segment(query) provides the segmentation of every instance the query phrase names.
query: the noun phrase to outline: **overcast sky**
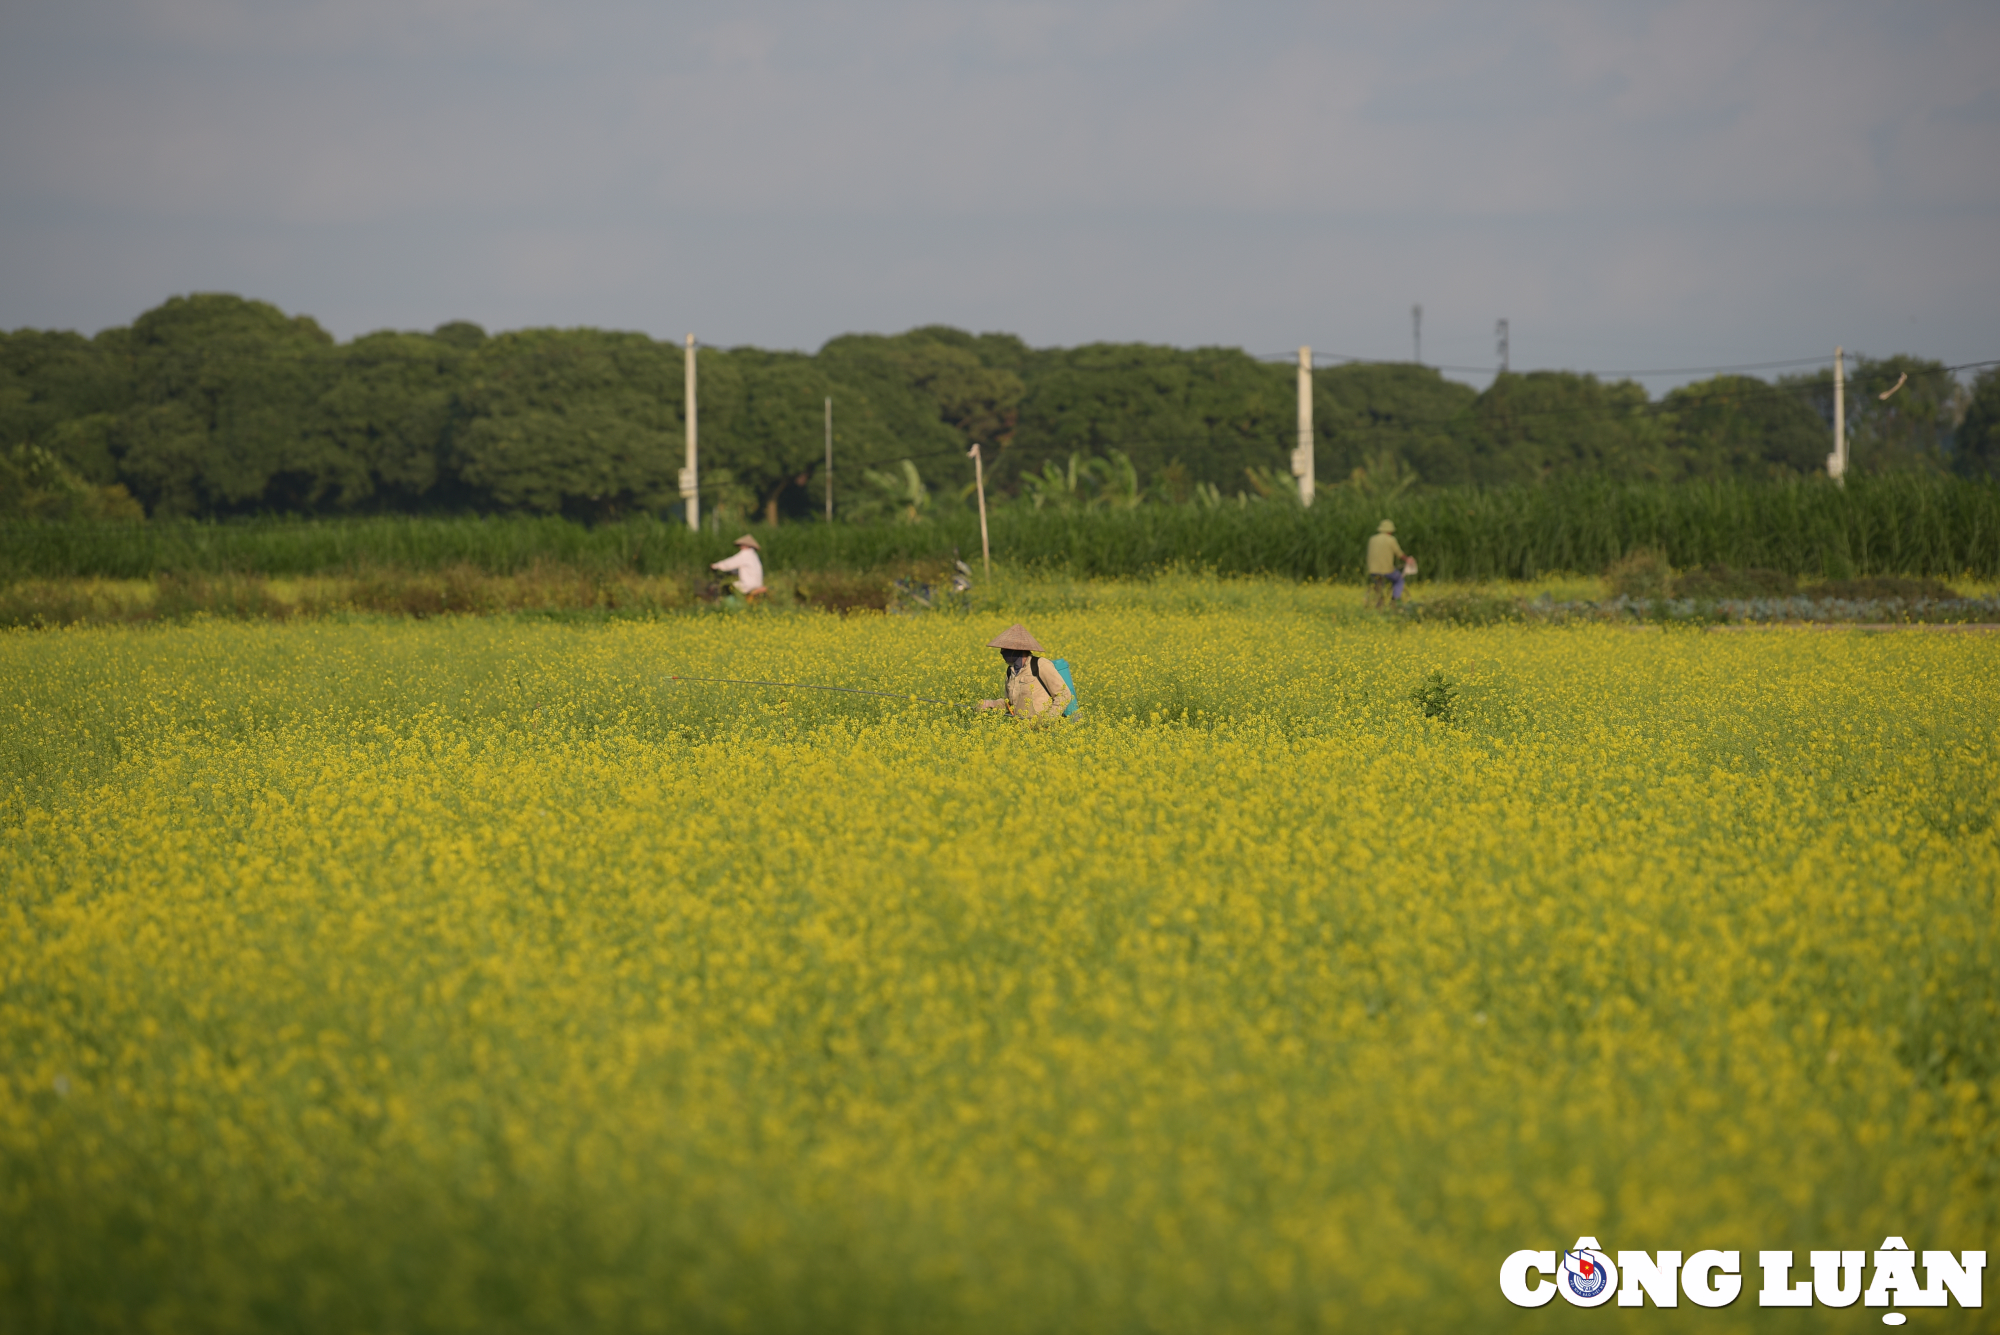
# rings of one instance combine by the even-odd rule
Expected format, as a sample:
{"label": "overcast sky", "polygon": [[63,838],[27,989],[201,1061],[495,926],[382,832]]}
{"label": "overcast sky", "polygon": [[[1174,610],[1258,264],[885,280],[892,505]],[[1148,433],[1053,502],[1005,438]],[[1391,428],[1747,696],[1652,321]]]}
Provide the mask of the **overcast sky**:
{"label": "overcast sky", "polygon": [[0,327],[104,328],[185,291],[234,291],[312,315],[338,336],[468,318],[487,326],[592,325],[808,350],[834,335],[934,323],[1016,332],[1038,346],[1121,339],[1395,358],[1411,355],[1410,305],[1424,304],[1424,360],[1474,368],[1493,364],[1495,318],[1510,319],[1513,364],[1613,371],[1828,357],[1834,344],[1964,362],[2000,356],[2000,4],[1676,2],[1617,4],[996,3],[625,3],[620,0],[5,0],[0,13]]}

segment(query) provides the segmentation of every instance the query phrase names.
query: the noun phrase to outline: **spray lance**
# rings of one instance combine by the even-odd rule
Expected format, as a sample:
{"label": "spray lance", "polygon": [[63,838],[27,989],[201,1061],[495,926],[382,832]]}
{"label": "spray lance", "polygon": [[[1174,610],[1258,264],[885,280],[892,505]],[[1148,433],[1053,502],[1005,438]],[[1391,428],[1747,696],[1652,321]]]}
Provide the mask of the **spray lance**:
{"label": "spray lance", "polygon": [[674,674],[667,679],[676,682],[743,685],[789,689],[804,689],[853,694],[911,702],[931,703],[951,708],[971,709],[977,706],[915,695],[818,684],[689,676]]}

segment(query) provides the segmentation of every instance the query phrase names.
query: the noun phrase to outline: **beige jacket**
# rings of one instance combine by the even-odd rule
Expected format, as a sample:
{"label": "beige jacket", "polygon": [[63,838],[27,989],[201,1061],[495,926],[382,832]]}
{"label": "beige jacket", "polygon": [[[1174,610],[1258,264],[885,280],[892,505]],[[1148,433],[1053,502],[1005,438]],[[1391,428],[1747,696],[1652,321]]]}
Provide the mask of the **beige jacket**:
{"label": "beige jacket", "polygon": [[1393,573],[1397,562],[1406,555],[1393,534],[1377,533],[1369,538],[1367,548],[1367,572],[1371,575],[1388,575]]}
{"label": "beige jacket", "polygon": [[1050,660],[1033,655],[1028,661],[1039,667],[1039,677],[1025,668],[1018,673],[1010,672],[1005,686],[1009,714],[1020,717],[1037,717],[1052,709],[1052,717],[1059,717],[1073,697],[1066,684]]}

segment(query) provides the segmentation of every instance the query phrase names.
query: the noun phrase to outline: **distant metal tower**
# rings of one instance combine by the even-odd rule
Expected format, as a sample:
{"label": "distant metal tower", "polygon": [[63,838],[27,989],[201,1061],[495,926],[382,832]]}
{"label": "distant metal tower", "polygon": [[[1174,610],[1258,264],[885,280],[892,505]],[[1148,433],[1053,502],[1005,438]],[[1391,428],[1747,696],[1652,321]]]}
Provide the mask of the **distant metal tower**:
{"label": "distant metal tower", "polygon": [[1509,333],[1509,322],[1505,317],[1496,321],[1496,349],[1501,361],[1500,370],[1501,374],[1507,374],[1510,368]]}
{"label": "distant metal tower", "polygon": [[1421,302],[1412,306],[1412,319],[1414,360],[1418,365],[1422,365],[1421,348],[1421,331],[1423,308]]}

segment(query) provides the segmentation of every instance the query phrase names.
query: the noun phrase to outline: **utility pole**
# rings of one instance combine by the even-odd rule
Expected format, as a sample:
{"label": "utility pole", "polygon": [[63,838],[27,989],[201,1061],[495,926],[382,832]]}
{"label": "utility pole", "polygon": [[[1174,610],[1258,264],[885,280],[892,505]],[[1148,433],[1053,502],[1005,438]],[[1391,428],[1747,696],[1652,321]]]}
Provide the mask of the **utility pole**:
{"label": "utility pole", "polygon": [[1848,463],[1845,424],[1844,393],[1844,350],[1837,345],[1834,362],[1833,385],[1834,450],[1827,458],[1828,475],[1844,487],[1844,475]]}
{"label": "utility pole", "polygon": [[685,503],[686,517],[690,530],[699,532],[699,499],[698,482],[696,337],[692,332],[686,335],[685,364],[685,464],[679,474],[679,489]]}
{"label": "utility pole", "polygon": [[982,543],[982,559],[984,576],[990,580],[990,543],[988,531],[987,513],[983,482],[983,461],[980,444],[974,443],[967,452],[975,463],[975,475]]}
{"label": "utility pole", "polygon": [[1422,365],[1421,350],[1421,329],[1423,310],[1422,303],[1412,305],[1412,317],[1414,360],[1417,365]]}
{"label": "utility pole", "polygon": [[1509,322],[1505,317],[1496,321],[1496,349],[1500,359],[1500,374],[1508,374],[1510,367],[1509,336]]}
{"label": "utility pole", "polygon": [[833,413],[831,396],[826,396],[825,401],[825,516],[828,523],[833,521],[833,444],[832,421]]}
{"label": "utility pole", "polygon": [[1297,410],[1298,442],[1291,456],[1291,471],[1297,477],[1301,504],[1308,507],[1314,502],[1315,490],[1312,408],[1312,367],[1310,346],[1300,346],[1297,380],[1298,405]]}

